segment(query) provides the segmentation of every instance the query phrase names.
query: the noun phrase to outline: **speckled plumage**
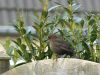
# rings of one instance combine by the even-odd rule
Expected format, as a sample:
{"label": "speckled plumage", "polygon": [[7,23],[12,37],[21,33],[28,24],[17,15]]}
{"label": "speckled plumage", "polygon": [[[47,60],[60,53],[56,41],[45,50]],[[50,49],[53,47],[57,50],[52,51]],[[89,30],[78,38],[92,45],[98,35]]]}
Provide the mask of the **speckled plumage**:
{"label": "speckled plumage", "polygon": [[73,54],[73,50],[70,45],[61,38],[61,37],[54,34],[53,34],[48,37],[49,39],[49,43],[51,50],[54,50],[52,51],[59,55],[64,55],[64,54],[72,56]]}

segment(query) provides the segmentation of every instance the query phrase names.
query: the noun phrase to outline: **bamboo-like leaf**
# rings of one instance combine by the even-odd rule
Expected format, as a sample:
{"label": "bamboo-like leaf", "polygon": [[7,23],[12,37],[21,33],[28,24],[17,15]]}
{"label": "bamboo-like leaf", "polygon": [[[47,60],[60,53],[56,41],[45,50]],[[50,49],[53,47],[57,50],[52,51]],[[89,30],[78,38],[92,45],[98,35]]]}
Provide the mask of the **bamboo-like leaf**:
{"label": "bamboo-like leaf", "polygon": [[[19,52],[21,51],[14,49],[14,53],[13,60],[15,64],[16,64],[16,63],[18,60],[22,53]],[[19,55],[20,55],[20,56],[19,57]]]}
{"label": "bamboo-like leaf", "polygon": [[73,4],[73,0],[67,0],[68,4],[72,4],[71,5]]}
{"label": "bamboo-like leaf", "polygon": [[93,31],[92,29],[91,34],[90,41],[93,42],[96,40],[97,36],[97,26],[95,24],[93,27]]}
{"label": "bamboo-like leaf", "polygon": [[67,13],[71,15],[71,12],[69,8],[64,7],[64,8],[67,12]]}
{"label": "bamboo-like leaf", "polygon": [[96,23],[97,22],[93,19],[92,19],[89,21],[89,25],[92,25]]}
{"label": "bamboo-like leaf", "polygon": [[23,35],[27,33],[26,32],[25,28],[22,28],[21,30]]}
{"label": "bamboo-like leaf", "polygon": [[82,29],[84,25],[84,20],[81,20],[80,25],[81,23]]}
{"label": "bamboo-like leaf", "polygon": [[39,50],[39,46],[34,42],[31,42],[36,46]]}
{"label": "bamboo-like leaf", "polygon": [[22,44],[21,47],[22,51],[26,51],[26,45]]}
{"label": "bamboo-like leaf", "polygon": [[17,38],[17,41],[18,45],[21,45],[22,41],[21,42],[21,38]]}
{"label": "bamboo-like leaf", "polygon": [[58,5],[54,6],[48,9],[48,12],[50,12],[55,9],[61,6],[62,5]]}
{"label": "bamboo-like leaf", "polygon": [[15,50],[14,48],[16,54],[16,52],[21,56],[23,56],[23,54],[20,50],[15,48]]}
{"label": "bamboo-like leaf", "polygon": [[86,42],[82,41],[82,44],[85,50],[90,51],[90,50]]}
{"label": "bamboo-like leaf", "polygon": [[18,46],[20,46],[18,42],[13,40],[12,41]]}

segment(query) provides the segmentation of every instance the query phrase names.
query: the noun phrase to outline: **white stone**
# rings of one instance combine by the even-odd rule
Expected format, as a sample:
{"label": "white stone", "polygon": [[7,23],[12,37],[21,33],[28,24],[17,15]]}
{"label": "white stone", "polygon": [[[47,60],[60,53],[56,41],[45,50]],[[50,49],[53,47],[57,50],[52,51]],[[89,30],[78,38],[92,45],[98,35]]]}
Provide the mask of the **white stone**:
{"label": "white stone", "polygon": [[34,61],[32,63],[28,63],[21,66],[15,68],[11,70],[10,70],[7,72],[1,75],[100,75],[100,64],[98,63],[93,62],[79,59],[67,58],[60,58],[56,60],[48,59],[49,60]]}

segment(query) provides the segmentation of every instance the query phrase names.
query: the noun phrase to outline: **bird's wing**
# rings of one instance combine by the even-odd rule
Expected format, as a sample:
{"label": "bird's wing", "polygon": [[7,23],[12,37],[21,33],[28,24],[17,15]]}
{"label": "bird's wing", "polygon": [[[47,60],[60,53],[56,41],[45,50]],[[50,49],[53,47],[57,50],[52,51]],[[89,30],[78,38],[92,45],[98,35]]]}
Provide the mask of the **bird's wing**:
{"label": "bird's wing", "polygon": [[72,52],[72,50],[71,45],[63,40],[58,40],[57,44],[57,48],[58,46],[60,49]]}

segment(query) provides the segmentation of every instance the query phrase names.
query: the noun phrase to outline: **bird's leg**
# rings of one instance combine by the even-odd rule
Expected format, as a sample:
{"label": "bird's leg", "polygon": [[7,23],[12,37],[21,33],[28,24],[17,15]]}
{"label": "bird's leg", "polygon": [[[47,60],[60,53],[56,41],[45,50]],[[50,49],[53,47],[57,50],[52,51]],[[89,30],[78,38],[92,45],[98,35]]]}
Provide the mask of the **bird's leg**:
{"label": "bird's leg", "polygon": [[65,56],[68,58],[71,58],[71,56],[69,55]]}
{"label": "bird's leg", "polygon": [[66,58],[67,56],[65,53],[64,55],[60,55],[60,58]]}
{"label": "bird's leg", "polygon": [[53,53],[52,58],[52,59],[57,61],[57,60],[59,57],[60,56],[55,53]]}
{"label": "bird's leg", "polygon": [[66,54],[65,54],[60,57],[62,58],[71,58],[71,56]]}

